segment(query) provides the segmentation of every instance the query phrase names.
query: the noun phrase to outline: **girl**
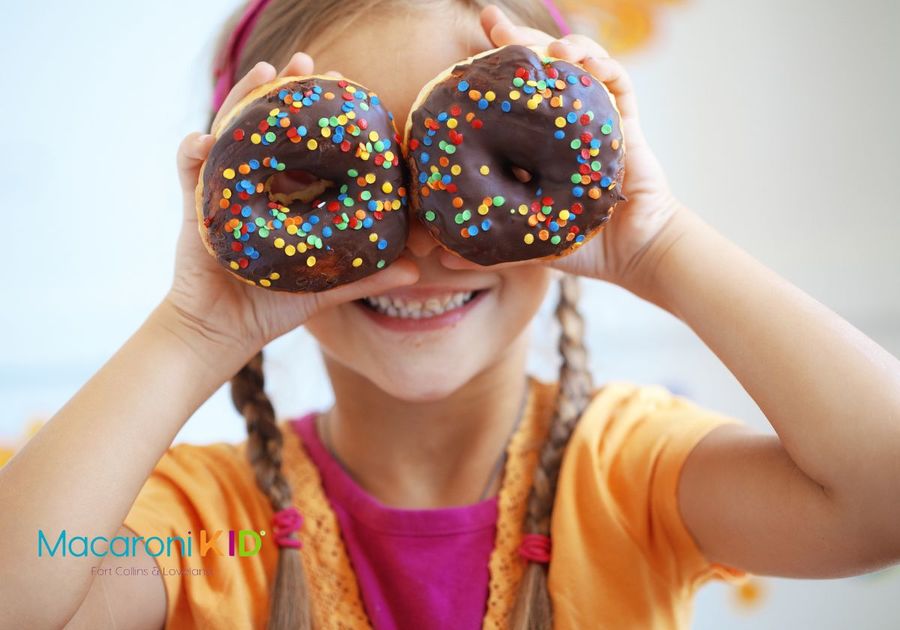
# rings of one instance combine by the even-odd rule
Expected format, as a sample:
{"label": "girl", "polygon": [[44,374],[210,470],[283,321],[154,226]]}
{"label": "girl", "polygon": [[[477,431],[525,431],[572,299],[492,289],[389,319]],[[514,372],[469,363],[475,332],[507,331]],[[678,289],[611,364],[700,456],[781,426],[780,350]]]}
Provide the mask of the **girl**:
{"label": "girl", "polygon": [[[216,102],[224,113],[255,86],[281,75],[300,75],[331,67],[376,91],[402,122],[420,86],[453,62],[491,47],[514,43],[547,45],[551,55],[577,63],[604,81],[617,98],[628,144],[626,202],[602,234],[575,253],[550,265],[531,263],[479,268],[445,253],[414,220],[402,259],[372,277],[321,294],[289,295],[248,287],[224,273],[201,246],[194,214],[194,187],[213,138],[196,132],[185,138],[177,153],[185,210],[172,289],[137,332],[4,469],[0,478],[3,627],[357,627],[674,628],[688,625],[692,594],[708,579],[738,580],[749,573],[830,578],[867,572],[900,560],[900,362],[846,322],[739,249],[676,200],[642,134],[634,94],[625,71],[594,40],[561,33],[554,6],[534,1],[482,7],[477,0],[403,1],[255,0],[227,30]],[[657,387],[615,381],[594,389],[587,374],[574,275],[614,282],[681,318],[715,351],[763,410],[778,436],[763,435]],[[304,324],[320,344],[336,399],[331,409],[279,423],[263,390],[262,349],[267,342]],[[242,445],[168,446],[198,406],[230,377],[234,402],[246,419],[250,437]],[[527,327],[554,275],[560,273],[561,370],[558,384],[526,377]],[[377,318],[360,298],[384,295],[395,307]],[[449,309],[436,317],[409,317],[431,298]]]}

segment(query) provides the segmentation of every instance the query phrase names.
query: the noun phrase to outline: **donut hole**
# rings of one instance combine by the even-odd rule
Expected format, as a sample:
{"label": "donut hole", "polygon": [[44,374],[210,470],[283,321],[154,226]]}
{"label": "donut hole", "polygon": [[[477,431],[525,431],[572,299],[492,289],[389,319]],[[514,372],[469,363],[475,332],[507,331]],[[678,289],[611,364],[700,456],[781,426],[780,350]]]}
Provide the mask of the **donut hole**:
{"label": "donut hole", "polygon": [[302,202],[307,203],[321,196],[325,191],[334,186],[334,182],[323,179],[311,172],[302,170],[286,170],[274,174],[267,179],[265,187],[270,199],[286,205],[298,200]]}
{"label": "donut hole", "polygon": [[508,166],[511,175],[520,182],[524,184],[532,181],[533,177],[532,173],[523,168],[513,165]]}

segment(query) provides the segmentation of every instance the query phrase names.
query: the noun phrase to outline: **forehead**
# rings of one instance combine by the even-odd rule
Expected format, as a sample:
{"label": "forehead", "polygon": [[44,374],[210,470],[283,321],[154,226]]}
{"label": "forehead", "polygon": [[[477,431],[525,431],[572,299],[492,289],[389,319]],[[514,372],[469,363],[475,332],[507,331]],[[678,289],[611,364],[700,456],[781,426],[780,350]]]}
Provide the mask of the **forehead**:
{"label": "forehead", "polygon": [[324,35],[310,43],[305,52],[313,56],[316,74],[334,70],[375,92],[395,117],[398,128],[401,132],[410,108],[421,88],[438,74],[460,60],[492,47],[480,26],[478,13],[452,6],[439,11],[419,12],[359,19],[345,31]]}

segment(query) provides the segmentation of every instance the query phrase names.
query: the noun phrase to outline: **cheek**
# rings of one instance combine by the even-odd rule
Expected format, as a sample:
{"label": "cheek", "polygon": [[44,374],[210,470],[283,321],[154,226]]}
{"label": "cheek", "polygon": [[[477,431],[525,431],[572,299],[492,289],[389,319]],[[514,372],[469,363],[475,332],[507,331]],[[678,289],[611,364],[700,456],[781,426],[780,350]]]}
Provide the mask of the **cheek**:
{"label": "cheek", "polygon": [[543,300],[554,272],[545,266],[536,264],[517,266],[500,272],[502,279],[501,290],[498,307],[503,313],[504,324],[509,325],[523,321],[526,325],[538,310]]}
{"label": "cheek", "polygon": [[392,337],[366,327],[354,326],[354,304],[347,304],[318,313],[304,324],[327,356],[351,370],[367,376],[383,390],[403,399],[437,399],[456,389],[503,356],[527,328],[541,305],[554,272],[545,266],[536,264],[520,266],[497,272],[499,280],[491,291],[491,295],[458,326],[426,336]]}
{"label": "cheek", "polygon": [[346,330],[341,321],[342,314],[340,308],[331,308],[318,312],[307,320],[304,325],[308,332],[315,338],[319,345],[326,349],[336,349],[345,344],[341,343],[346,339],[346,334],[342,332]]}

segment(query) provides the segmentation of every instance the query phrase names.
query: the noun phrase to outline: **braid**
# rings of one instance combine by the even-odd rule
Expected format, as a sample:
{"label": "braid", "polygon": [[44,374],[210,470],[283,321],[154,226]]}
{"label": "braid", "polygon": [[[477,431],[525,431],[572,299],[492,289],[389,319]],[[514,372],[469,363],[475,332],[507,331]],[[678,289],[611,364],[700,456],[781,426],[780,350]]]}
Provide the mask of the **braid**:
{"label": "braid", "polygon": [[[274,511],[292,506],[292,491],[282,471],[282,456],[283,436],[276,422],[274,409],[264,389],[263,355],[261,350],[231,379],[231,394],[234,405],[245,418],[248,433],[247,446],[247,455],[255,474],[257,485],[268,498]],[[279,551],[268,626],[268,630],[309,630],[312,626],[312,617],[306,579],[298,549],[281,547]]]}
{"label": "braid", "polygon": [[[589,403],[592,385],[583,338],[584,321],[577,309],[579,286],[577,277],[566,274],[559,281],[559,298],[555,313],[561,327],[559,346],[561,357],[558,394],[548,437],[540,452],[528,503],[524,526],[525,533],[549,535],[552,510],[563,453],[576,424]],[[510,627],[516,630],[546,630],[552,627],[552,610],[547,584],[547,565],[529,561],[519,587]]]}

